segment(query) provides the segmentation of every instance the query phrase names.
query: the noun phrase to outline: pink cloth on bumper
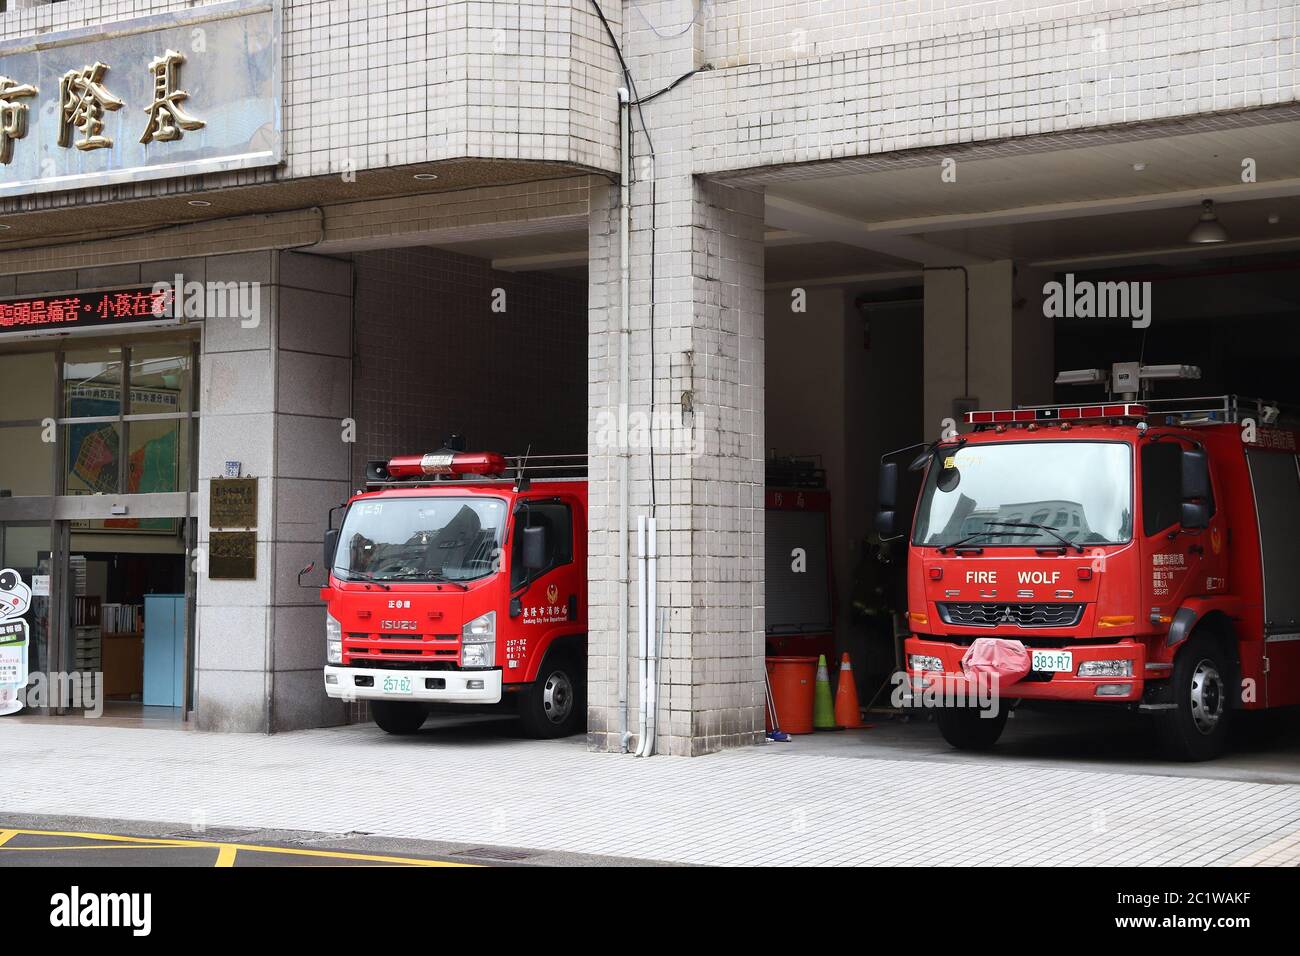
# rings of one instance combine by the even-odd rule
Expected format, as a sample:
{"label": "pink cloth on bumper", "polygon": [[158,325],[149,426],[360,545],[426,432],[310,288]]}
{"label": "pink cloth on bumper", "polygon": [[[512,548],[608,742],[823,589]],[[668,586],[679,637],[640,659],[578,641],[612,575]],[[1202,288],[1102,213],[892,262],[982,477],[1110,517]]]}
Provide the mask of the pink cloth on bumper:
{"label": "pink cloth on bumper", "polygon": [[1031,668],[1030,654],[1020,641],[995,638],[981,638],[975,640],[964,655],[961,662],[963,672],[968,681],[980,674],[997,674],[1001,683],[1008,684],[1016,682],[1028,674]]}

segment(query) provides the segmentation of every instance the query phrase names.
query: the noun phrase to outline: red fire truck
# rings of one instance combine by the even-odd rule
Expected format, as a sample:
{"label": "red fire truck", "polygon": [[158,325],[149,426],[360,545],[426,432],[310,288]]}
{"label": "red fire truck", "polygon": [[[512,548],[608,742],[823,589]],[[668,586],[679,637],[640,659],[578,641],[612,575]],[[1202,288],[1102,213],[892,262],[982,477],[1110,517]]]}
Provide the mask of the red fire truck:
{"label": "red fire truck", "polygon": [[[1029,654],[1030,671],[999,691],[1002,700],[1107,702],[1151,713],[1170,756],[1198,761],[1220,754],[1233,712],[1300,704],[1300,432],[1277,425],[1277,407],[1225,395],[1221,398],[1100,403],[968,412],[965,421],[975,429],[925,448],[912,466],[923,473],[911,528],[908,579],[907,675],[911,690],[963,678],[962,658],[975,640],[987,637],[1017,640]],[[984,749],[996,743],[1006,721],[1007,707],[988,717],[966,699],[965,705],[939,708],[936,719],[947,742],[959,748]],[[900,464],[887,458],[882,464],[879,529],[884,537],[895,533]]]}
{"label": "red fire truck", "polygon": [[[417,732],[434,705],[514,705],[528,734],[538,737],[568,736],[585,726],[587,482],[577,477],[524,478],[523,463],[497,454],[447,451],[369,462],[366,491],[349,499],[340,527],[327,530],[323,543],[328,582],[319,592],[327,606],[325,688],[329,697],[367,700],[376,723],[390,734]],[[528,471],[555,474],[571,465],[555,456],[545,462],[529,461]]]}

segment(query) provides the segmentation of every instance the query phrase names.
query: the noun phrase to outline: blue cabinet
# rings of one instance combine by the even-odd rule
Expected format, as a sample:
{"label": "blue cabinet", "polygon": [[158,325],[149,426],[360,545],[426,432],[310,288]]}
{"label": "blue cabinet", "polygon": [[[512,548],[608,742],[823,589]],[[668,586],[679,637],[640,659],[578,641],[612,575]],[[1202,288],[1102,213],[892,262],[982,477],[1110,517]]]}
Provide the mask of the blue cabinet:
{"label": "blue cabinet", "polygon": [[143,703],[147,705],[179,707],[183,705],[183,690],[185,659],[185,600],[183,595],[148,594],[144,598],[144,666]]}

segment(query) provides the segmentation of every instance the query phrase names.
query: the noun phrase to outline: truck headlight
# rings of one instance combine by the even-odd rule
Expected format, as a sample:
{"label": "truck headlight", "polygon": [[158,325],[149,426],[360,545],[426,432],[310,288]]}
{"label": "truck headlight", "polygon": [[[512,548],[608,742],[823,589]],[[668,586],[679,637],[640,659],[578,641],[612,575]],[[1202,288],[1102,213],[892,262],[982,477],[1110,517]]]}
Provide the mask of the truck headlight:
{"label": "truck headlight", "polygon": [[340,622],[327,612],[326,617],[327,663],[342,664],[342,634]]}
{"label": "truck headlight", "polygon": [[1078,677],[1132,677],[1132,660],[1124,660],[1102,660],[1086,661],[1080,664],[1077,673]]}
{"label": "truck headlight", "polygon": [[943,661],[939,658],[934,656],[918,655],[909,655],[908,662],[909,669],[916,672],[943,672],[944,668]]}
{"label": "truck headlight", "polygon": [[462,646],[461,663],[463,667],[492,667],[495,662],[496,612],[490,611],[467,622],[462,629]]}

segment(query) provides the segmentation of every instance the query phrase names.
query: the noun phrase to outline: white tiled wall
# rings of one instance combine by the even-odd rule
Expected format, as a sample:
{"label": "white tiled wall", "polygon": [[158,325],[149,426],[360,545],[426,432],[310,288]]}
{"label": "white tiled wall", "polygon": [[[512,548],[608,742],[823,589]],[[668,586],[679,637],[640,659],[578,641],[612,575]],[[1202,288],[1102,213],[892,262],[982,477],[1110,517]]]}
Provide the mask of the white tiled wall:
{"label": "white tiled wall", "polygon": [[[563,162],[606,170],[616,169],[616,60],[589,0],[426,0],[282,0],[285,169],[207,177],[205,183],[216,186],[358,171],[462,157]],[[67,0],[61,3],[0,13],[0,40],[203,6],[182,0]],[[114,189],[114,200],[193,190],[193,181],[132,184]],[[62,194],[26,199],[26,209],[105,199],[103,195]]]}
{"label": "white tiled wall", "polygon": [[1291,0],[1187,0],[1153,3],[1114,0],[1037,4],[1021,0],[984,3],[913,0],[868,4],[738,0],[717,4],[703,57],[720,68],[692,80],[694,170],[706,173],[1166,119],[1294,102],[1300,93],[1300,7]]}

